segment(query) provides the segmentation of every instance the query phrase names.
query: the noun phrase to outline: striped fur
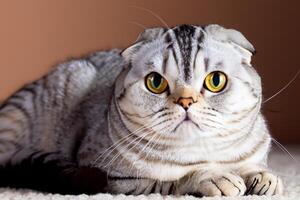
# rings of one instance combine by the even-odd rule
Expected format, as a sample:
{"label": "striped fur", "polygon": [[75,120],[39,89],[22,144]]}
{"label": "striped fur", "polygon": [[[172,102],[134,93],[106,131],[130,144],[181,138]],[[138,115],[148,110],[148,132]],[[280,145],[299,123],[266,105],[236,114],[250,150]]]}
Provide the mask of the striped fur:
{"label": "striped fur", "polygon": [[[146,194],[157,192],[164,194],[192,194],[206,196],[222,195],[231,196],[250,194],[277,194],[282,192],[282,181],[267,169],[266,160],[270,144],[270,137],[264,118],[260,112],[262,98],[260,77],[251,65],[251,57],[255,50],[242,34],[232,29],[226,29],[217,25],[209,25],[204,27],[189,25],[182,25],[170,29],[158,28],[145,30],[134,44],[120,53],[116,50],[96,53],[82,59],[63,63],[43,78],[26,86],[4,102],[0,109],[0,162],[5,166],[14,166],[36,153],[47,154],[42,161],[46,163],[55,160],[72,162],[80,172],[80,167],[87,167],[107,175],[108,179],[106,188],[99,184],[98,191],[132,194]],[[228,83],[221,93],[211,93],[202,86],[206,75],[213,71],[223,71],[228,77]],[[159,73],[168,80],[169,91],[158,95],[151,93],[146,89],[144,81],[146,75],[154,71]],[[184,96],[192,99],[192,105],[186,110],[175,102]]]}

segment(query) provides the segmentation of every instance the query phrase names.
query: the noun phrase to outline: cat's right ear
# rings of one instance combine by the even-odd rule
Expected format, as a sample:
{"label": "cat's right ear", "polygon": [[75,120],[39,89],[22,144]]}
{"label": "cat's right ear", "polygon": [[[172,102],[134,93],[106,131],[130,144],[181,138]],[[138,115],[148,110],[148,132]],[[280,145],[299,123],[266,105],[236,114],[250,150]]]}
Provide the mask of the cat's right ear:
{"label": "cat's right ear", "polygon": [[149,28],[151,29],[147,29],[139,35],[137,39],[134,44],[128,47],[121,52],[122,57],[128,62],[129,62],[134,54],[139,50],[141,46],[151,41],[152,41],[160,36],[164,33],[165,33],[167,29],[163,28]]}

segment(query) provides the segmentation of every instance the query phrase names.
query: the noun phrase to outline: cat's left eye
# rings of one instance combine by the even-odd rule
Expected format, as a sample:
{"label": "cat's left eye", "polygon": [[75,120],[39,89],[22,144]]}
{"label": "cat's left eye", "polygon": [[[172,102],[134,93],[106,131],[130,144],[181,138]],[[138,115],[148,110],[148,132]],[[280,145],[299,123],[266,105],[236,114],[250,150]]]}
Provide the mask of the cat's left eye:
{"label": "cat's left eye", "polygon": [[219,71],[215,71],[210,73],[206,76],[204,83],[204,87],[208,90],[214,93],[220,92],[225,88],[227,81],[227,77],[224,72]]}
{"label": "cat's left eye", "polygon": [[145,84],[147,89],[151,92],[157,94],[161,94],[167,90],[168,88],[168,84],[167,80],[158,73],[157,72],[153,72],[149,74],[145,77]]}

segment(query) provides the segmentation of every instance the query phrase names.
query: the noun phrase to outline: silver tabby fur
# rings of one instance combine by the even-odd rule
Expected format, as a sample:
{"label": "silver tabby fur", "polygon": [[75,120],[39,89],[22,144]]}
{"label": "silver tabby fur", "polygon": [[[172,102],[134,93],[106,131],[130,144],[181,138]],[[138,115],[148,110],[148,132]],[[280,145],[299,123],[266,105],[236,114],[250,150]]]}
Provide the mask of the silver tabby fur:
{"label": "silver tabby fur", "polygon": [[[0,107],[0,162],[4,165],[9,162],[17,163],[33,152],[57,152],[49,156],[48,160],[60,158],[76,162],[81,166],[92,166],[108,172],[108,181],[107,191],[112,193],[145,194],[156,192],[163,194],[199,194],[205,196],[213,196],[217,195],[234,196],[247,194],[270,195],[282,193],[283,188],[281,180],[268,169],[266,161],[270,145],[270,137],[264,118],[260,112],[262,97],[260,77],[251,65],[251,57],[255,51],[252,45],[240,32],[215,25],[202,26],[182,25],[171,29],[157,28],[145,30],[133,45],[121,52],[117,50],[95,53],[85,58],[61,64],[41,79],[26,86],[11,97]],[[228,77],[228,83],[224,91],[217,93],[211,93],[203,87],[204,78],[208,73],[216,70],[225,72]],[[157,95],[150,92],[146,89],[144,81],[146,75],[153,71],[158,72],[168,80],[170,92]],[[187,111],[177,104],[175,100],[181,97],[192,97],[194,102]]]}

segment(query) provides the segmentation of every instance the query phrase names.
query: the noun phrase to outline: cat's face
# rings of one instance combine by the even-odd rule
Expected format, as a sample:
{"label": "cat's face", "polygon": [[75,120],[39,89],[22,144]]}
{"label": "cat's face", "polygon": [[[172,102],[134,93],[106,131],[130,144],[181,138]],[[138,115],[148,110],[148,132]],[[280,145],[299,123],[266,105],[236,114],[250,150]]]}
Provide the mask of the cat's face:
{"label": "cat's face", "polygon": [[226,29],[216,25],[211,25],[204,28],[185,25],[171,29],[152,29],[145,32],[135,44],[124,51],[123,56],[128,62],[128,67],[118,80],[116,90],[116,98],[124,123],[130,131],[134,131],[143,126],[149,127],[139,134],[152,131],[164,138],[183,138],[183,141],[194,140],[192,138],[221,136],[243,129],[259,111],[261,102],[261,87],[260,78],[250,64],[253,47],[238,31]]}

